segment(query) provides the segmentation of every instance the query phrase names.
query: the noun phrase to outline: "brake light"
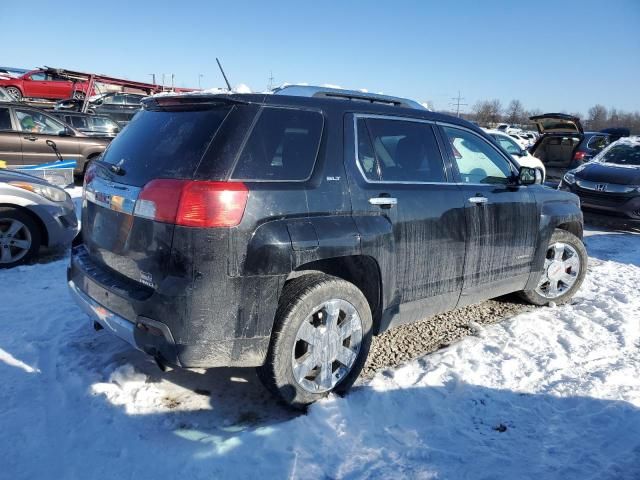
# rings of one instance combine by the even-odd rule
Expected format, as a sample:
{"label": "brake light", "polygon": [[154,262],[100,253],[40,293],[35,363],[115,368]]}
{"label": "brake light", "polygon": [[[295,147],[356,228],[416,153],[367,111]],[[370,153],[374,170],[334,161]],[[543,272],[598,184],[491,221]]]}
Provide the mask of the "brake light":
{"label": "brake light", "polygon": [[159,179],[152,181],[145,185],[136,202],[134,214],[144,218],[148,218],[161,222],[193,227],[230,227],[237,226],[242,219],[249,193],[247,188],[242,182],[224,182]]}
{"label": "brake light", "polygon": [[584,160],[584,159],[586,152],[582,151],[577,151],[574,155],[573,160]]}

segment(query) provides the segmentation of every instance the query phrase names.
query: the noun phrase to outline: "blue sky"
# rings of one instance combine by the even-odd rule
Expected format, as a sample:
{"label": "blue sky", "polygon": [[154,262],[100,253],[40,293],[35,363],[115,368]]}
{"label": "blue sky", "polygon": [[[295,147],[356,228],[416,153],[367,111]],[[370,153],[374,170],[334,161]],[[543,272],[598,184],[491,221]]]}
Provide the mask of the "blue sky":
{"label": "blue sky", "polygon": [[214,58],[220,57],[232,84],[245,83],[255,90],[265,90],[271,70],[276,83],[287,82],[327,83],[432,101],[437,109],[445,109],[460,89],[469,109],[477,100],[499,98],[504,104],[516,97],[527,107],[551,111],[584,112],[596,103],[625,110],[640,110],[640,0],[582,1],[475,1],[311,2],[282,0],[254,2],[173,1],[167,8],[158,0],[110,0],[99,2],[29,0],[25,2],[0,2],[0,65],[32,67],[46,65],[101,73],[149,82],[149,73],[175,73],[177,86],[197,86],[200,73],[203,87],[223,86]]}

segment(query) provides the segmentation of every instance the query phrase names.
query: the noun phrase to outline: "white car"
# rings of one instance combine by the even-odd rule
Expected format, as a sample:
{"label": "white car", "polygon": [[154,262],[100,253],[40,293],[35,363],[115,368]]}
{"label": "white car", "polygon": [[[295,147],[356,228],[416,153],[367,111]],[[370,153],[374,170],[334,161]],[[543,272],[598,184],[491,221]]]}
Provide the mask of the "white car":
{"label": "white car", "polygon": [[533,156],[515,140],[512,136],[500,131],[485,129],[484,131],[488,134],[501,146],[506,150],[519,165],[537,169],[541,172],[543,181],[544,183],[546,176],[546,170],[544,164],[537,158]]}

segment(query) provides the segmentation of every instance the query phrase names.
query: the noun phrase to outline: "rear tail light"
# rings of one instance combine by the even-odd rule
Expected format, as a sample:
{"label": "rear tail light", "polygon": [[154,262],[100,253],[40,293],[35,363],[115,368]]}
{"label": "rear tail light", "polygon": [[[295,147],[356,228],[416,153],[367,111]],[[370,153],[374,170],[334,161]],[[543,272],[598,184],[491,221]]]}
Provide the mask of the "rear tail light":
{"label": "rear tail light", "polygon": [[223,182],[159,179],[152,181],[145,185],[136,202],[134,214],[140,217],[152,219],[156,221],[191,227],[230,227],[237,226],[242,220],[248,197],[248,189],[242,182]]}
{"label": "rear tail light", "polygon": [[577,151],[574,155],[573,160],[578,161],[584,160],[584,159],[586,152],[582,151]]}

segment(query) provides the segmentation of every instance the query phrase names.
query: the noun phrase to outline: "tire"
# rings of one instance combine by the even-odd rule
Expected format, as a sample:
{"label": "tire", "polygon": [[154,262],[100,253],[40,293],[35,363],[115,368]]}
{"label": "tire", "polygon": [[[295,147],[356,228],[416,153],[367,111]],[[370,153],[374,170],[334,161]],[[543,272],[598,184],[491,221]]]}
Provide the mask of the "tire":
{"label": "tire", "polygon": [[85,99],[85,93],[80,91],[76,91],[73,93],[73,97],[74,99],[83,100]]}
{"label": "tire", "polygon": [[[29,261],[37,254],[41,244],[41,234],[38,226],[31,216],[17,209],[8,207],[0,207],[0,268],[10,268]],[[18,228],[17,232],[11,230]],[[25,248],[20,248],[21,244]]]}
{"label": "tire", "polygon": [[580,287],[586,275],[588,260],[588,256],[584,245],[580,239],[568,231],[556,229],[552,235],[546,250],[545,264],[536,289],[519,292],[526,301],[535,305],[547,305],[551,303],[562,304],[568,302]]}
{"label": "tire", "polygon": [[15,87],[5,87],[5,89],[9,95],[11,95],[15,100],[16,101],[21,101],[23,96],[22,93],[19,88]]}
{"label": "tire", "polygon": [[[332,392],[342,394],[349,390],[359,375],[366,361],[372,340],[372,318],[369,305],[363,293],[354,285],[341,279],[323,274],[311,274],[293,279],[286,284],[281,295],[266,363],[257,369],[258,376],[266,388],[286,404],[294,408],[302,409]],[[309,338],[309,331],[313,333],[312,344],[299,337]],[[352,330],[348,339],[341,336]],[[337,357],[347,360],[344,364]],[[359,328],[348,328],[359,324]],[[351,363],[350,368],[344,365]]]}

